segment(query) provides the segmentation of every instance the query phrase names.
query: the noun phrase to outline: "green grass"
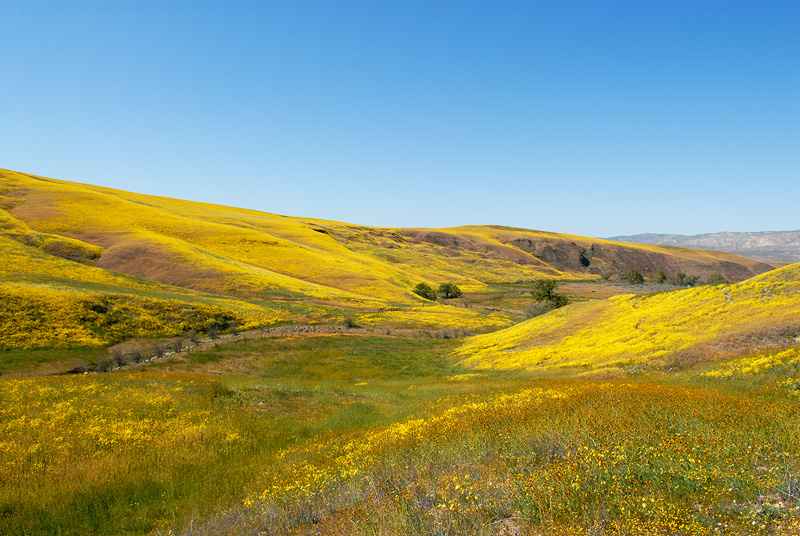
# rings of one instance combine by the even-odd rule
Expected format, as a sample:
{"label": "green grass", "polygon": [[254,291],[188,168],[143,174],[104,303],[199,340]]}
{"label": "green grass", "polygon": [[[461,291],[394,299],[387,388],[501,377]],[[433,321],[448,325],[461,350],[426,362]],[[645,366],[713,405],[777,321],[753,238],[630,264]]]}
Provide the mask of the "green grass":
{"label": "green grass", "polygon": [[[779,528],[799,519],[800,509],[784,493],[798,478],[798,400],[789,389],[775,390],[774,385],[797,372],[796,366],[774,367],[760,374],[720,380],[703,375],[721,364],[684,372],[603,382],[536,378],[529,373],[480,372],[460,366],[449,355],[459,341],[342,334],[248,340],[111,374],[0,381],[0,534],[168,534],[170,529],[194,535],[305,533],[315,515],[324,534],[490,534],[501,522],[523,534],[610,534],[614,526],[624,534],[652,534],[673,524],[679,534],[702,534],[728,523],[733,533],[749,534],[745,525],[756,520],[759,534],[780,534]],[[312,496],[293,492],[243,508],[242,503],[277,485],[284,486],[318,475]],[[567,394],[565,398],[526,399],[531,390]],[[42,421],[36,426],[20,425],[19,416]],[[757,466],[747,445],[758,448]],[[765,508],[759,497],[781,505]],[[419,429],[419,435],[397,432]],[[353,469],[345,479],[338,472]]]}
{"label": "green grass", "polygon": [[0,349],[0,373],[5,374],[23,375],[71,369],[81,362],[92,362],[98,354],[98,347],[78,347],[56,348],[45,347],[28,349],[12,348]]}
{"label": "green grass", "polygon": [[[58,403],[69,402],[76,411],[67,429],[58,428],[49,434],[37,429],[24,430],[15,450],[39,449],[23,456],[24,464],[43,463],[43,473],[0,483],[0,534],[141,534],[233,505],[258,488],[280,450],[323,437],[335,437],[389,423],[418,409],[421,405],[464,389],[464,384],[445,381],[460,370],[446,356],[453,346],[452,340],[352,336],[344,335],[250,341],[192,354],[185,363],[164,362],[120,372],[97,375],[28,379],[23,397],[9,394],[16,381],[0,381],[0,399],[7,413],[0,413],[0,431],[18,421],[21,414],[34,419]],[[137,442],[120,441],[107,448],[83,435],[96,422],[122,419],[121,409],[129,413],[131,426],[145,418],[175,422],[175,430]],[[203,422],[206,431],[186,444],[177,439],[188,422]],[[191,390],[174,393],[173,388],[187,372],[197,383]],[[52,437],[76,435],[69,443],[71,450],[58,450]],[[230,432],[241,437],[229,448],[221,449],[221,437]],[[426,388],[408,390],[408,386],[424,381]],[[28,351],[27,359],[37,359],[38,351]],[[110,389],[97,395],[97,387]]]}

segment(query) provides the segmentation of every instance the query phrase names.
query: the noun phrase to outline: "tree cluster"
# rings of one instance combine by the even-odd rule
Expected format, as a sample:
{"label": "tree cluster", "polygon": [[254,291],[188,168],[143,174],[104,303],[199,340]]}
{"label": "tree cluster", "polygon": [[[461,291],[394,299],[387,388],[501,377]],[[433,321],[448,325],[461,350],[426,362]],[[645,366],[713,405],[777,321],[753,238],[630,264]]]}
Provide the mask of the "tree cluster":
{"label": "tree cluster", "polygon": [[461,297],[462,293],[458,286],[449,282],[447,283],[442,283],[436,291],[429,285],[425,283],[421,283],[417,284],[413,291],[416,294],[423,298],[430,300],[436,300],[437,296],[440,296],[445,299],[449,299]]}

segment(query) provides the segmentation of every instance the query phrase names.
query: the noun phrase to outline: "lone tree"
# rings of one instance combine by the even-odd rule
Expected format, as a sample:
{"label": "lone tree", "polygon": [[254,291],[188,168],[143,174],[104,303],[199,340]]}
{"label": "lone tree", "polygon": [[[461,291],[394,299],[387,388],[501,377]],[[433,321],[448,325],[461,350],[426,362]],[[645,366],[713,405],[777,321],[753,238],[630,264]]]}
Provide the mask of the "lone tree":
{"label": "lone tree", "polygon": [[462,292],[455,284],[451,283],[444,283],[439,286],[438,290],[438,294],[447,299],[457,298],[461,296]]}
{"label": "lone tree", "polygon": [[558,284],[556,280],[536,280],[534,283],[534,287],[531,291],[531,296],[538,302],[544,302],[553,309],[567,305],[569,300],[566,296],[556,293],[555,290]]}
{"label": "lone tree", "polygon": [[432,300],[436,300],[436,293],[433,288],[425,283],[420,283],[416,285],[413,291],[416,294],[425,299]]}
{"label": "lone tree", "polygon": [[693,275],[691,276],[687,276],[684,280],[684,282],[687,286],[692,287],[696,284],[697,284],[700,279],[701,278],[697,275]]}
{"label": "lone tree", "polygon": [[626,273],[624,278],[628,283],[633,284],[640,284],[644,283],[644,279],[643,275],[638,271],[633,269]]}

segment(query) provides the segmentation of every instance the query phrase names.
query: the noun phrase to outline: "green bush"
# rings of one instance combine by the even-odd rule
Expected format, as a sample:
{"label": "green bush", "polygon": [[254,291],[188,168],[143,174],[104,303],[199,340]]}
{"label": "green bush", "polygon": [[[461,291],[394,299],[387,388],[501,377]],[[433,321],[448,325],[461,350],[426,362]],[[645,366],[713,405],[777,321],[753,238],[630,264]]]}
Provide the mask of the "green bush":
{"label": "green bush", "polygon": [[425,283],[420,283],[416,285],[413,291],[416,294],[425,299],[432,300],[436,300],[436,293],[433,288]]}
{"label": "green bush", "polygon": [[720,273],[713,273],[706,279],[706,284],[711,285],[715,285],[726,284],[729,282],[724,275]]}
{"label": "green bush", "polygon": [[643,275],[638,271],[633,269],[626,273],[624,278],[629,284],[633,284],[635,285],[644,283],[644,279]]}
{"label": "green bush", "polygon": [[556,308],[551,301],[541,301],[540,302],[536,302],[528,306],[525,310],[525,315],[527,319],[533,318],[554,310]]}
{"label": "green bush", "polygon": [[555,290],[558,284],[556,280],[536,280],[534,283],[534,287],[531,291],[532,297],[538,302],[548,303],[551,309],[559,308],[568,304],[568,299],[566,296],[556,293]]}
{"label": "green bush", "polygon": [[439,295],[446,299],[458,298],[462,295],[462,291],[455,284],[451,283],[444,283],[439,286],[438,291]]}

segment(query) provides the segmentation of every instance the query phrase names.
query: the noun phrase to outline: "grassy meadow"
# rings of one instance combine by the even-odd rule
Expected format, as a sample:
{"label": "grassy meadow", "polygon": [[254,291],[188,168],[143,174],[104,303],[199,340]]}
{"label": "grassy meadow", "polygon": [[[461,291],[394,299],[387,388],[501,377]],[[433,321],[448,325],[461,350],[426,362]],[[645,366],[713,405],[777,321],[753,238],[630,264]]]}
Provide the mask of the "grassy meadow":
{"label": "grassy meadow", "polygon": [[341,334],[249,340],[114,373],[30,378],[0,382],[0,533],[11,534],[627,534],[795,534],[800,528],[800,349],[769,351],[677,373],[602,380],[536,377],[529,372],[468,369],[450,357],[459,340]]}

